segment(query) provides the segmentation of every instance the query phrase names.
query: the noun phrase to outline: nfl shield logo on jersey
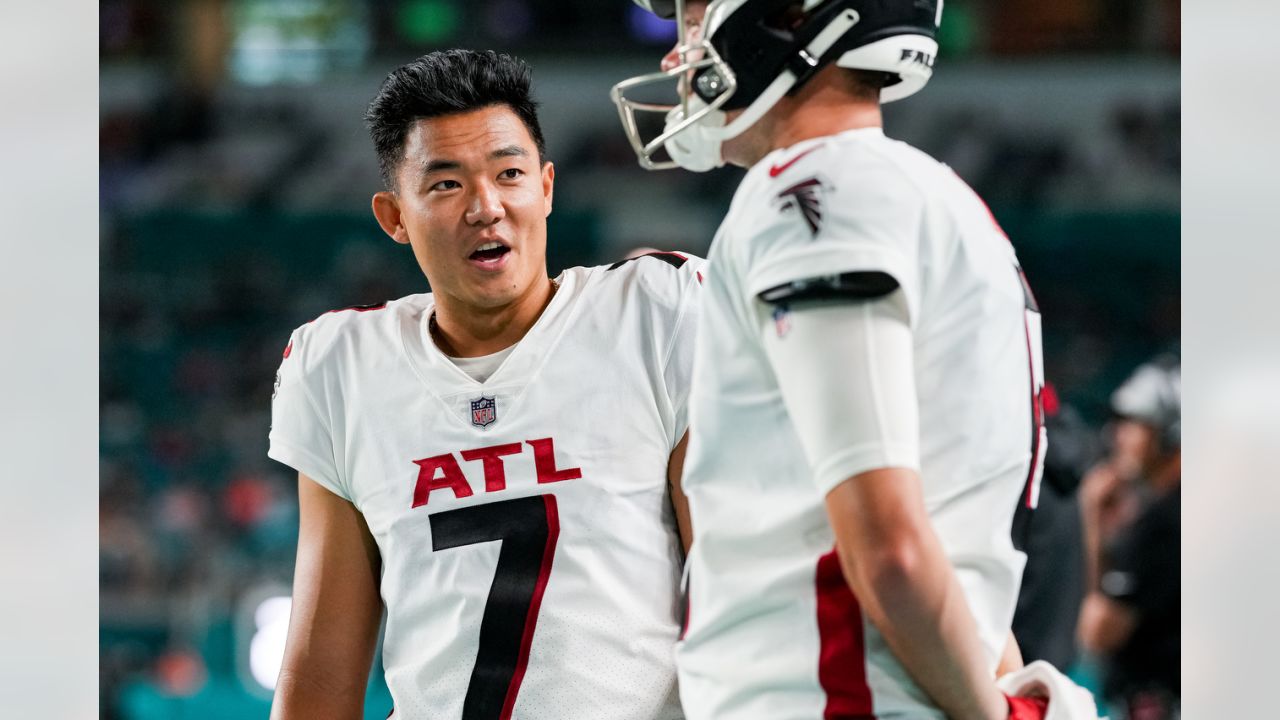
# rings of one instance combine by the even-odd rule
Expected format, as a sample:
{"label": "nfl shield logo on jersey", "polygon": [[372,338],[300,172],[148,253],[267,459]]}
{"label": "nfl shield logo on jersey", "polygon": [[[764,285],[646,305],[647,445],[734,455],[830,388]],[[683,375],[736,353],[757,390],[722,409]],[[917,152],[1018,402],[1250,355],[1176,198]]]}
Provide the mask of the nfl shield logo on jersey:
{"label": "nfl shield logo on jersey", "polygon": [[474,426],[482,428],[486,427],[496,421],[496,403],[493,397],[483,397],[471,401],[471,421]]}

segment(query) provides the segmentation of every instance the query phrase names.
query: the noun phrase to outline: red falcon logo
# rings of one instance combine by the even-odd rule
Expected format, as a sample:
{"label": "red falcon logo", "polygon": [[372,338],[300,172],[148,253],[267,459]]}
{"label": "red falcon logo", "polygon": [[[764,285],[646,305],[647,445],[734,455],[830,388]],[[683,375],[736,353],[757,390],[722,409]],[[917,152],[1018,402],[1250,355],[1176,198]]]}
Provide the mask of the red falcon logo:
{"label": "red falcon logo", "polygon": [[782,211],[794,210],[799,212],[808,226],[812,235],[817,235],[822,221],[822,213],[820,191],[826,189],[823,183],[818,177],[811,177],[792,185],[781,191],[774,200],[779,203]]}

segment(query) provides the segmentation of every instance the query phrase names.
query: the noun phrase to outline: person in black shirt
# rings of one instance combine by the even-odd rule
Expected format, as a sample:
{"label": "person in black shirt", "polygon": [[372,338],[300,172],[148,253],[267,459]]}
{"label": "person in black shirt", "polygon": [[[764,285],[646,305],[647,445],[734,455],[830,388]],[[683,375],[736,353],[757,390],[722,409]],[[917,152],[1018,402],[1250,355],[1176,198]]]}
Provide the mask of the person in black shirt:
{"label": "person in black shirt", "polygon": [[1081,492],[1082,517],[1087,549],[1086,562],[1089,591],[1082,606],[1078,631],[1083,650],[1105,662],[1104,695],[1111,707],[1112,720],[1169,720],[1180,715],[1180,478],[1180,366],[1176,356],[1166,356],[1140,367],[1111,399],[1117,418],[1112,430],[1113,455],[1089,473]]}

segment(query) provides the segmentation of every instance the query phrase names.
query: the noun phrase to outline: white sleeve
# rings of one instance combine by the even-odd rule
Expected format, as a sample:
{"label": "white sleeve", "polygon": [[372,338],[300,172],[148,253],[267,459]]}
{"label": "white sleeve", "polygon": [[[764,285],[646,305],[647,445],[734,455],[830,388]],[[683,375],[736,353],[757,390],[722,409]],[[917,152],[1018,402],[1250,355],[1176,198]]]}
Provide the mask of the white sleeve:
{"label": "white sleeve", "polygon": [[700,271],[703,261],[691,257],[688,263],[691,267],[686,273],[685,286],[663,371],[663,380],[674,418],[674,433],[672,448],[679,442],[688,429],[689,423],[688,403],[692,378],[700,300],[702,290]]}
{"label": "white sleeve", "polygon": [[919,469],[918,411],[913,362],[913,341],[902,289],[874,300],[806,303],[793,310],[755,300],[764,349],[775,374],[786,407],[808,459],[817,486],[824,495],[846,479],[871,470],[889,467]]}
{"label": "white sleeve", "polygon": [[[903,291],[910,320],[914,323],[920,300],[919,242],[925,222],[925,202],[923,194],[901,171],[887,163],[863,162],[864,172],[837,174],[834,183],[817,176],[809,182],[816,183],[800,196],[788,196],[786,187],[776,196],[769,209],[754,214],[755,226],[743,229],[753,237],[746,263],[745,290],[752,297],[781,286],[850,273],[882,273],[890,276]],[[802,197],[811,220],[807,222],[800,207]],[[812,161],[816,166],[821,158],[815,153]]]}
{"label": "white sleeve", "polygon": [[269,434],[268,456],[293,468],[311,478],[335,494],[350,501],[349,492],[341,478],[335,459],[331,426],[316,397],[314,389],[308,386],[314,382],[314,376],[306,371],[304,359],[308,349],[303,331],[299,328],[291,337],[283,360],[277,373],[272,401],[272,422]]}

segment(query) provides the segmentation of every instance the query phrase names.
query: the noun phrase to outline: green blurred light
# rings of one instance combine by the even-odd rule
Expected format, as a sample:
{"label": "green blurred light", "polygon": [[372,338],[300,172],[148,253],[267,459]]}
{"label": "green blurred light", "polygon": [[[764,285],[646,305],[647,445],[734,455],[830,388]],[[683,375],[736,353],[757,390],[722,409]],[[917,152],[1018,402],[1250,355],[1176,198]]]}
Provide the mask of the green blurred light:
{"label": "green blurred light", "polygon": [[453,36],[459,27],[461,14],[456,4],[450,0],[405,0],[400,6],[398,16],[398,29],[402,36],[409,41],[424,43],[437,43]]}
{"label": "green blurred light", "polygon": [[977,21],[971,8],[957,3],[947,3],[937,35],[941,55],[948,57],[966,56],[976,48],[978,30]]}

